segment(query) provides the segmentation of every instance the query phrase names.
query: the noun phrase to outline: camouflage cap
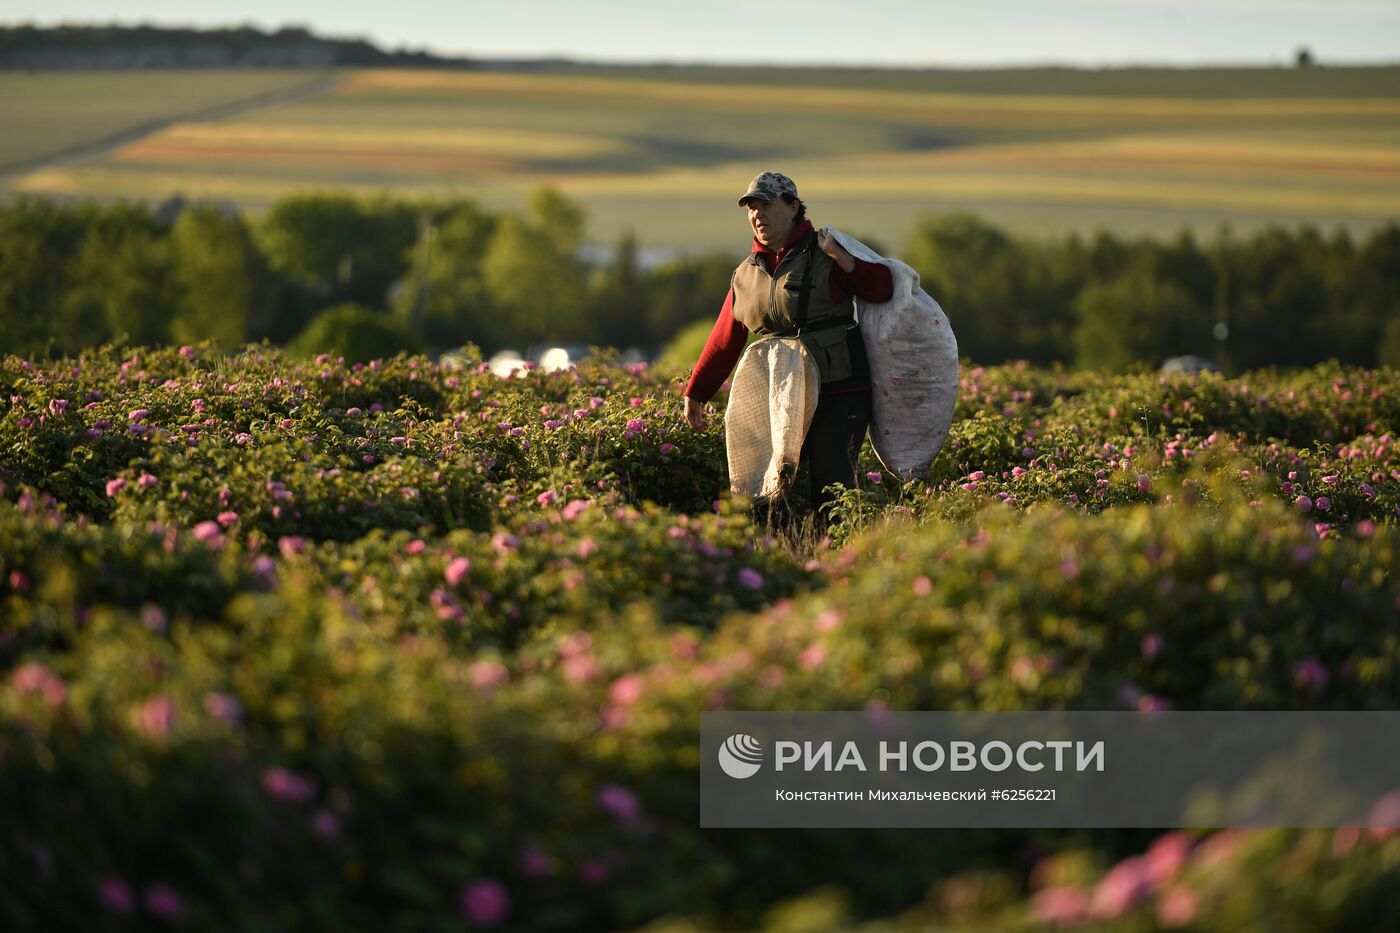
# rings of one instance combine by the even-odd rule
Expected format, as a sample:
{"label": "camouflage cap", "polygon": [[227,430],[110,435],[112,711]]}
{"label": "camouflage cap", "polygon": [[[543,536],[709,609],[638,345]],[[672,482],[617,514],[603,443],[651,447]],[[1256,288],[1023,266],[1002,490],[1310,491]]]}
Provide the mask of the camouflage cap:
{"label": "camouflage cap", "polygon": [[754,199],[766,201],[772,201],[783,195],[798,198],[797,188],[794,182],[786,175],[776,172],[764,172],[755,177],[750,184],[746,193],[739,198],[738,202],[742,207],[748,199]]}

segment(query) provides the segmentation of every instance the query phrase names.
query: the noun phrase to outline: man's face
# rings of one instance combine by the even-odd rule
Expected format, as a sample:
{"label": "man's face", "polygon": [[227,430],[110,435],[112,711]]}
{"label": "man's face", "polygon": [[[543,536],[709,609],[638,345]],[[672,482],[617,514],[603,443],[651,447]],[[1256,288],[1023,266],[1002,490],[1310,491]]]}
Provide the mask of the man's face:
{"label": "man's face", "polygon": [[787,241],[795,228],[795,218],[799,209],[799,202],[788,204],[780,198],[768,201],[751,198],[744,202],[750,224],[758,241],[771,249],[780,249]]}

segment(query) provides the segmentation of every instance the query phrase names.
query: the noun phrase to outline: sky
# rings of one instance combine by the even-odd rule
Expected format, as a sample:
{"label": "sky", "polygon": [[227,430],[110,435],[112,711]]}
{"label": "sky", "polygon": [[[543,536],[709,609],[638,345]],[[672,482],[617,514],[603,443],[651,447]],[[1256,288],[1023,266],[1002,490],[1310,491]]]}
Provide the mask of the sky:
{"label": "sky", "polygon": [[1240,64],[1289,64],[1298,48],[1305,45],[1321,64],[1400,62],[1400,0],[911,0],[804,0],[762,3],[731,0],[668,3],[663,0],[513,0],[509,2],[402,0],[384,4],[353,4],[338,0],[305,0],[298,4],[261,0],[199,8],[183,0],[0,0],[0,23],[152,23],[206,27],[251,24],[266,29],[302,24],[323,35],[367,37],[386,47],[426,48],[437,53],[484,58],[566,57],[590,61],[864,65],[929,67],[1055,64],[1086,66]]}

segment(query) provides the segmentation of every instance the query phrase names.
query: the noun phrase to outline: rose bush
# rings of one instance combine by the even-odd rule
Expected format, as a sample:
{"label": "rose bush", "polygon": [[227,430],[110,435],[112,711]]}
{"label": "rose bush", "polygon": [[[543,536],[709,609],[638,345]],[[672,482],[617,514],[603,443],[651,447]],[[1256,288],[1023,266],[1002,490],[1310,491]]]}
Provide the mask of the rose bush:
{"label": "rose bush", "polygon": [[0,862],[0,920],[9,929],[634,928],[670,916],[676,928],[1039,928],[1056,924],[1303,929],[1344,900],[1353,925],[1387,926],[1400,851],[1386,833],[1153,834],[1149,832],[711,832],[697,829],[698,712],[713,709],[1390,709],[1400,702],[1397,374],[1323,368],[1226,380],[1072,374],[1013,366],[965,371],[955,432],[927,478],[900,485],[865,452],[864,481],[836,504],[832,548],[798,554],[755,527],[743,502],[726,497],[722,429],[682,430],[675,374],[603,362],[497,380],[473,357],[456,369],[409,357],[350,366],[325,358],[299,363],[256,345],[229,357],[205,349],[101,349],[81,359],[41,364],[8,356],[0,367],[8,407],[0,417]]}

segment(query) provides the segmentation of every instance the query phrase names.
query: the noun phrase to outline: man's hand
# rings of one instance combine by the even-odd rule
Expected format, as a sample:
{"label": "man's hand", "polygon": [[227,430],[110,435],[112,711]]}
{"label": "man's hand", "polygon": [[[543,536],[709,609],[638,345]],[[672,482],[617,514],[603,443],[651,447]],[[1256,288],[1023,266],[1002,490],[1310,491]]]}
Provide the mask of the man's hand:
{"label": "man's hand", "polygon": [[693,430],[704,430],[707,425],[707,418],[704,410],[705,404],[697,401],[689,396],[684,396],[684,418]]}
{"label": "man's hand", "polygon": [[844,272],[849,273],[855,268],[855,259],[835,238],[827,227],[823,227],[818,234],[818,245]]}

